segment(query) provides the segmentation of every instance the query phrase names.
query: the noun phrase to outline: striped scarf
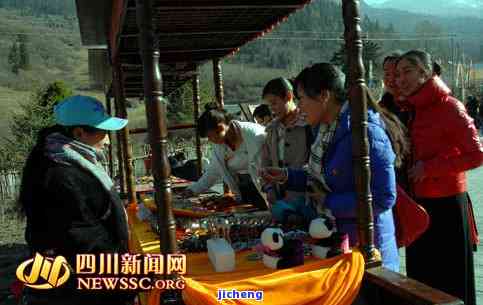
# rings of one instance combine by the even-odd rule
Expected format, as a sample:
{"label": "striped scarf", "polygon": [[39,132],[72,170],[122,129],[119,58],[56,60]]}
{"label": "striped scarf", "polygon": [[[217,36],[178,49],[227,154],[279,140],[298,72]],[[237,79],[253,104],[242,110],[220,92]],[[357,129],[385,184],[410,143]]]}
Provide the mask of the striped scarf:
{"label": "striped scarf", "polygon": [[323,168],[323,159],[328,147],[333,139],[337,125],[338,120],[335,120],[331,125],[321,124],[316,139],[312,145],[308,164],[304,169],[307,175],[307,190],[305,198],[306,205],[311,205],[319,215],[326,214],[327,212],[324,205],[325,197],[331,190],[325,180],[325,174]]}
{"label": "striped scarf", "polygon": [[321,186],[321,191],[327,192],[331,191],[325,181],[325,174],[323,171],[323,159],[329,145],[335,133],[337,125],[337,120],[330,124],[331,125],[323,124],[320,125],[316,140],[312,145],[307,169],[306,170],[309,177],[309,183],[312,183],[312,185],[317,184],[316,186]]}
{"label": "striped scarf", "polygon": [[46,138],[46,142],[45,153],[50,159],[56,162],[68,165],[75,164],[88,171],[96,177],[102,184],[105,190],[109,192],[113,190],[113,182],[107,173],[105,167],[105,156],[98,150],[93,147],[67,137],[59,133],[53,133]]}

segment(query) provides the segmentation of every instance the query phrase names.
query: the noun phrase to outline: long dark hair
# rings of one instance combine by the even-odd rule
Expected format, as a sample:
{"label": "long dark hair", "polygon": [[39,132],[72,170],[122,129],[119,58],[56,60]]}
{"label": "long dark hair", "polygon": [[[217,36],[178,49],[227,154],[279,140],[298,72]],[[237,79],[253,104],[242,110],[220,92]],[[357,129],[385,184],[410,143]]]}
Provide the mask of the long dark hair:
{"label": "long dark hair", "polygon": [[21,185],[20,185],[18,201],[19,214],[23,216],[28,215],[30,205],[35,201],[33,189],[34,189],[43,181],[43,177],[47,169],[47,162],[45,162],[44,149],[46,142],[47,135],[58,132],[67,135],[65,127],[58,125],[53,126],[47,127],[40,130],[37,136],[36,142],[29,154],[27,158],[22,172]]}
{"label": "long dark hair", "polygon": [[[297,77],[295,81],[296,87],[301,86],[307,96],[315,98],[321,94],[322,90],[327,90],[333,92],[337,102],[341,105],[347,100],[347,91],[345,87],[345,74],[337,67],[329,63],[319,63],[304,69]],[[371,95],[367,89],[367,96],[368,106],[380,114],[386,128],[386,131],[391,141],[392,147],[396,155],[395,166],[399,168],[410,151],[406,128],[399,120],[396,116],[378,105],[376,101]]]}
{"label": "long dark hair", "polygon": [[218,124],[223,123],[228,125],[233,119],[233,117],[223,109],[219,109],[216,104],[212,103],[205,105],[205,112],[198,118],[197,123],[197,130],[199,133],[200,137],[206,138],[209,131],[212,130],[216,130]]}

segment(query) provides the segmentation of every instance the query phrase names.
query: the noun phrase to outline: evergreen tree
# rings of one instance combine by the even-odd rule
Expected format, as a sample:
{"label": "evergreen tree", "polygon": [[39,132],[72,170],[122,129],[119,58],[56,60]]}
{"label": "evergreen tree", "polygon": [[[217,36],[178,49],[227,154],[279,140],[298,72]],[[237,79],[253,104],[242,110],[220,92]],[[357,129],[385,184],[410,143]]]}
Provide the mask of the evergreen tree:
{"label": "evergreen tree", "polygon": [[8,58],[8,63],[10,67],[10,69],[13,73],[18,74],[20,67],[20,58],[19,49],[17,41],[14,41],[11,46],[9,51]]}
{"label": "evergreen tree", "polygon": [[[375,63],[379,62],[381,54],[381,49],[380,45],[372,41],[363,40],[363,48],[362,52],[363,58],[363,62],[368,73],[367,68],[369,66],[370,62]],[[347,75],[348,71],[347,60],[347,54],[345,44],[341,44],[340,49],[334,53],[330,62],[340,67],[343,72]]]}
{"label": "evergreen tree", "polygon": [[26,70],[30,68],[30,63],[29,54],[27,46],[27,36],[20,34],[13,43],[10,49],[8,56],[8,61],[10,68],[13,73],[18,74],[20,69]]}
{"label": "evergreen tree", "polygon": [[[170,94],[168,97],[167,111],[168,110],[167,116],[170,125],[173,124],[192,123],[194,119],[193,92],[192,81],[189,80]],[[200,89],[199,87],[200,102],[199,106],[200,114],[204,111],[204,104],[213,101],[213,92],[210,91],[208,84],[200,80]]]}
{"label": "evergreen tree", "polygon": [[186,111],[185,104],[192,104],[190,103],[185,103],[183,98],[184,92],[184,91],[188,90],[187,86],[183,85],[182,87],[176,90],[172,93],[168,99],[167,109],[168,113],[167,114],[170,124],[176,124],[182,121],[182,115],[183,111]]}
{"label": "evergreen tree", "polygon": [[18,50],[18,54],[19,68],[26,70],[30,69],[30,60],[29,53],[27,45],[28,41],[27,39],[27,35],[18,35],[18,46],[19,44]]}
{"label": "evergreen tree", "polygon": [[6,149],[3,153],[8,155],[13,168],[17,170],[21,170],[26,158],[34,145],[37,138],[38,133],[41,129],[54,124],[53,107],[60,101],[72,95],[72,91],[62,82],[54,82],[36,91],[28,102],[20,105],[20,111],[13,114],[9,126],[11,132],[11,136],[3,139],[3,147]]}

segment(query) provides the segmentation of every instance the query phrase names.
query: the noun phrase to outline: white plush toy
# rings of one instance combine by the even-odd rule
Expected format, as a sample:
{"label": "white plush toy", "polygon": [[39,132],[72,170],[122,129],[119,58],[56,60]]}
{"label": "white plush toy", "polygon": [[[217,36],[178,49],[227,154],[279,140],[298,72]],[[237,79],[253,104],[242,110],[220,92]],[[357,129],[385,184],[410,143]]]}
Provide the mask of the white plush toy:
{"label": "white plush toy", "polygon": [[261,235],[261,244],[270,250],[263,254],[263,261],[266,266],[273,269],[280,269],[289,268],[303,264],[304,260],[303,245],[303,241],[295,238],[286,238],[284,235],[282,230],[278,228],[266,228]]}
{"label": "white plush toy", "polygon": [[337,232],[334,217],[328,211],[326,214],[313,220],[312,221],[309,227],[309,233],[312,238],[316,240],[312,245],[312,255],[323,259],[332,257],[344,253],[346,248],[348,248],[347,239],[347,235]]}
{"label": "white plush toy", "polygon": [[309,228],[309,233],[312,238],[319,239],[325,239],[330,237],[336,230],[334,223],[333,225],[333,220],[329,217],[325,215],[324,215],[319,218],[317,218],[311,221]]}

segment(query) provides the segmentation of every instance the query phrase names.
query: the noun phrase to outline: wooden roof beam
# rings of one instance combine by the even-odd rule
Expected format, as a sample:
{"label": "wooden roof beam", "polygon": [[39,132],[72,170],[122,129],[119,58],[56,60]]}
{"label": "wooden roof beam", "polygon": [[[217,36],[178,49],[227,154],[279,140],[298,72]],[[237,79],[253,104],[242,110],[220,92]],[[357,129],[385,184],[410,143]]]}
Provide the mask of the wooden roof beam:
{"label": "wooden roof beam", "polygon": [[[177,74],[188,73],[192,73],[196,72],[196,70],[189,68],[186,68],[182,69],[161,69],[161,72],[165,75]],[[123,75],[129,76],[133,75],[134,76],[139,76],[139,71],[135,69],[134,70],[130,69],[126,69]]]}
{"label": "wooden roof beam", "polygon": [[[214,50],[215,52],[222,51],[228,51],[234,49],[238,47],[225,47],[223,48],[216,48],[196,49],[178,49],[166,50],[160,49],[160,57],[162,57],[164,53],[165,54],[187,53],[213,52]],[[131,55],[129,56],[136,55],[140,55],[140,51],[135,51],[131,50],[129,51],[124,51],[120,52],[120,56],[124,56]]]}
{"label": "wooden roof beam", "polygon": [[[281,4],[276,4],[272,2],[266,1],[259,4],[251,4],[247,5],[245,1],[239,1],[239,3],[220,5],[199,5],[199,2],[192,2],[182,1],[183,4],[177,5],[156,6],[155,9],[158,10],[210,10],[249,9],[298,9],[303,7],[305,5],[303,3]],[[127,9],[128,11],[135,10],[135,7],[128,7]]]}
{"label": "wooden roof beam", "polygon": [[[137,86],[141,86],[142,87],[144,83],[142,79],[138,79],[140,80],[130,81],[125,81],[124,86],[126,87],[124,88],[129,88]],[[190,77],[177,78],[177,79],[169,80],[166,82],[174,83],[181,82],[185,82],[191,79],[194,76],[190,76]]]}
{"label": "wooden roof beam", "polygon": [[[188,72],[176,73],[172,72],[166,73],[167,72],[162,73],[163,79],[167,80],[165,81],[170,81],[174,79],[188,79],[198,74],[199,73],[192,71],[194,72]],[[139,72],[126,74],[123,74],[123,81],[128,83],[137,82],[141,82],[143,79],[142,70],[139,70]]]}
{"label": "wooden roof beam", "polygon": [[[121,62],[121,67],[124,68],[130,69],[130,72],[128,72],[134,75],[134,76],[138,75],[142,75],[143,71],[142,73],[142,64],[139,62]],[[173,61],[160,61],[160,63],[167,63],[178,62],[175,60],[171,60]],[[200,63],[202,63],[207,60],[200,60]],[[133,70],[133,69],[136,69],[134,73]],[[178,60],[180,62],[184,60]],[[141,73],[141,74],[137,74],[140,73]]]}
{"label": "wooden roof beam", "polygon": [[[188,129],[192,129],[196,127],[196,125],[192,124],[177,124],[179,125],[175,125],[169,126],[166,128],[169,130],[173,130]],[[140,127],[142,128],[137,128],[129,130],[130,134],[136,134],[145,133],[147,132],[147,128],[146,128]]]}
{"label": "wooden roof beam", "polygon": [[[235,48],[231,49],[225,49],[217,51],[200,52],[190,53],[191,52],[161,54],[159,58],[159,63],[167,63],[182,62],[191,61],[202,62],[216,58],[224,57],[234,51],[235,51]],[[127,55],[120,54],[121,67],[136,68],[142,69],[142,63],[141,59],[139,55]]]}
{"label": "wooden roof beam", "polygon": [[[259,33],[264,29],[252,29],[254,30],[236,31],[203,31],[201,32],[197,31],[175,32],[166,32],[160,31],[155,34],[158,36],[173,37],[177,36],[208,35],[230,35],[255,34]],[[120,34],[121,38],[137,38],[139,35],[138,31],[134,33],[130,33]]]}

